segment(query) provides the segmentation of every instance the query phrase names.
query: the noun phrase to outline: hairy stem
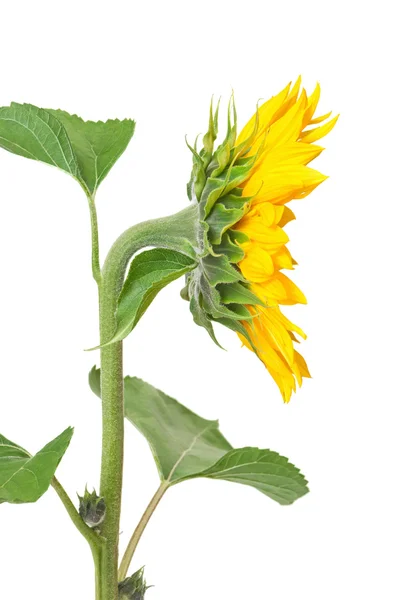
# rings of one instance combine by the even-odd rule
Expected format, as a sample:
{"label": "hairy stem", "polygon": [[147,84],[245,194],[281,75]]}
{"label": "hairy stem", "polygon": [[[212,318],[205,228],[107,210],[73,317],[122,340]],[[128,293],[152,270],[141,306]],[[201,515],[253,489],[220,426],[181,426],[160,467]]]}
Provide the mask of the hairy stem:
{"label": "hairy stem", "polygon": [[116,289],[117,293],[113,303],[114,312],[116,310],[117,298],[122,286],[129,261],[138,251],[147,246],[160,247],[179,251],[195,259],[198,242],[196,238],[196,208],[193,204],[189,207],[172,216],[142,222],[126,230],[115,242],[109,252],[102,271],[103,284],[106,288],[105,293],[111,295]]}
{"label": "hairy stem", "polygon": [[[106,540],[101,556],[100,567],[100,575],[101,600],[118,600],[118,564],[120,519],[122,488],[124,432],[124,406],[123,355],[122,342],[117,342],[101,349],[102,444],[100,495],[104,497],[106,505],[106,516],[100,533]],[[117,302],[124,280],[128,264],[133,255],[146,246],[154,246],[180,250],[193,257],[198,242],[194,240],[195,226],[195,206],[190,207],[173,216],[139,224],[127,230],[115,242],[109,252],[98,280],[100,312],[100,341],[102,346],[111,339],[115,331]],[[92,212],[93,236],[93,270],[99,268],[98,254],[98,234],[94,234],[96,223],[95,208]],[[94,251],[94,240],[96,240],[97,247]]]}
{"label": "hairy stem", "polygon": [[119,568],[119,580],[121,581],[125,579],[135,551],[143,533],[151,517],[169,486],[168,482],[163,482],[160,486],[148,505],[131,538],[125,552]]}
{"label": "hairy stem", "polygon": [[101,582],[102,562],[102,552],[93,555],[94,560],[95,572],[95,600],[102,600],[102,586]]}
{"label": "hairy stem", "polygon": [[[121,504],[123,461],[124,429],[124,400],[123,365],[122,342],[101,349],[101,384],[102,406],[102,451],[100,493],[105,499],[106,507],[106,515],[101,532],[106,541],[101,564],[101,574],[102,600],[116,600],[118,596],[118,581],[117,574],[119,531]],[[115,304],[119,293],[118,278],[114,281],[104,275],[100,289],[100,335],[101,341],[105,341],[112,335],[115,325]]]}
{"label": "hairy stem", "polygon": [[[95,202],[95,195],[92,195],[88,192],[86,192],[89,206],[91,230],[91,261],[93,277],[97,284],[99,293],[102,279],[100,262],[99,238],[97,212]],[[102,579],[103,559],[103,555],[106,550],[106,546],[102,545],[98,552],[93,550],[93,555],[95,571],[95,600],[103,600],[103,584]],[[100,538],[100,540],[104,540],[104,538]]]}
{"label": "hairy stem", "polygon": [[93,276],[98,285],[100,285],[101,279],[101,273],[99,253],[99,243],[98,226],[97,213],[95,204],[95,200],[94,196],[87,195],[88,199],[90,212],[91,230],[91,239],[92,243],[91,250],[91,256],[92,270]]}

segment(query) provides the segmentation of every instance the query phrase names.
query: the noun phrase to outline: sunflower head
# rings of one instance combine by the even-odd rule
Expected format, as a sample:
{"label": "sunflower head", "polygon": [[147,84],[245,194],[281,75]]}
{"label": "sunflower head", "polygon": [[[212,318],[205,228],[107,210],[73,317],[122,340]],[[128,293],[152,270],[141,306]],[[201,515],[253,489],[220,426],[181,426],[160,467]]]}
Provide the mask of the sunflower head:
{"label": "sunflower head", "polygon": [[215,145],[218,132],[218,105],[215,112],[211,103],[208,131],[203,138],[202,148],[189,146],[193,156],[192,174],[187,189],[189,199],[197,205],[199,256],[198,266],[188,276],[182,296],[190,301],[190,308],[196,323],[205,328],[217,344],[212,322],[219,322],[236,332],[244,344],[261,359],[279,387],[286,403],[303,378],[310,376],[305,362],[294,346],[305,333],[282,314],[280,306],[307,302],[303,293],[282,271],[293,269],[296,264],[287,247],[288,237],[283,227],[296,217],[286,203],[306,196],[327,177],[307,165],[324,149],[313,143],[331,130],[337,119],[328,120],[331,114],[315,117],[320,91],[319,84],[309,98],[298,80],[293,87],[289,84],[284,90],[260,106],[238,135],[236,113],[233,97],[229,103],[227,131],[223,142]]}

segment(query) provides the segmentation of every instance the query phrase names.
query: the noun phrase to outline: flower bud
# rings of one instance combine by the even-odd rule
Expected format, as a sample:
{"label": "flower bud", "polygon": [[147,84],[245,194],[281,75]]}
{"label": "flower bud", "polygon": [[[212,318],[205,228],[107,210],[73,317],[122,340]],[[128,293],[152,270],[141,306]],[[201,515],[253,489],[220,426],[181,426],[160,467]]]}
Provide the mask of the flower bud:
{"label": "flower bud", "polygon": [[145,592],[152,586],[147,586],[144,577],[144,566],[141,569],[131,576],[119,583],[119,600],[144,600]]}
{"label": "flower bud", "polygon": [[92,528],[95,528],[102,524],[104,520],[106,511],[105,501],[103,497],[98,496],[95,490],[91,493],[86,488],[83,496],[78,496],[79,500],[79,513],[81,517],[88,526]]}

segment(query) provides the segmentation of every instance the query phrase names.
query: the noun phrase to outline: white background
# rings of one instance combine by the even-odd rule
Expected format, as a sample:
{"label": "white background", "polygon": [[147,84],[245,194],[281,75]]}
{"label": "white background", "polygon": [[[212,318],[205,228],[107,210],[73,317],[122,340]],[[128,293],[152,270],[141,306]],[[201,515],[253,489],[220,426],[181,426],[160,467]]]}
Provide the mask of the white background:
{"label": "white background", "polygon": [[[0,106],[15,101],[68,110],[90,119],[133,117],[137,122],[136,134],[128,150],[99,189],[98,204],[103,253],[127,226],[142,220],[176,212],[186,205],[185,187],[192,161],[183,139],[205,130],[211,94],[227,97],[234,88],[241,124],[251,115],[258,99],[270,97],[301,73],[310,92],[318,79],[322,86],[321,113],[331,109],[342,114],[336,129],[323,141],[327,150],[314,164],[331,178],[303,202],[292,205],[299,219],[290,226],[291,250],[300,265],[294,278],[308,296],[309,304],[290,313],[310,335],[302,348],[314,376],[286,407],[262,365],[226,329],[217,332],[228,353],[216,349],[204,331],[194,325],[186,304],[179,297],[180,281],[162,292],[126,344],[126,372],[147,379],[207,418],[220,418],[222,430],[234,445],[270,447],[289,457],[309,477],[311,493],[290,507],[281,507],[252,489],[224,482],[194,481],[175,487],[165,496],[145,534],[133,566],[147,565],[148,600],[288,600],[415,599],[415,528],[414,257],[414,167],[415,161],[414,36],[410,2],[307,2],[126,2],[40,2],[6,3],[2,8]],[[99,404],[87,387],[87,373],[98,357],[82,350],[97,343],[96,291],[90,274],[88,205],[79,186],[63,172],[2,152],[0,157],[1,367],[0,433],[35,451],[69,425],[75,425],[74,439],[57,473],[74,500],[86,483],[98,487],[100,428]],[[0,598],[55,600],[93,600],[92,563],[87,545],[74,529],[53,491],[49,491],[36,505],[0,505]],[[123,546],[158,483],[150,452],[138,433],[127,425],[124,509],[122,518]]]}

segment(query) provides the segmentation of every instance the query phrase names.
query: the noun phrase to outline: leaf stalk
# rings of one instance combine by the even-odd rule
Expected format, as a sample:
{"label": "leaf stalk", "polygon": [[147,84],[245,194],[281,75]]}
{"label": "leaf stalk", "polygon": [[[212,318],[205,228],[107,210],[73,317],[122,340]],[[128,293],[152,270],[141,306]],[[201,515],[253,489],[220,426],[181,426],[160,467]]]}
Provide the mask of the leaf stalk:
{"label": "leaf stalk", "polygon": [[162,482],[158,489],[151,500],[139,522],[128,544],[121,562],[118,574],[120,581],[123,581],[126,577],[135,551],[143,533],[149,521],[162,498],[169,487],[169,482]]}

